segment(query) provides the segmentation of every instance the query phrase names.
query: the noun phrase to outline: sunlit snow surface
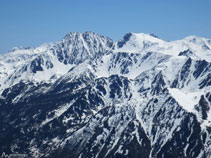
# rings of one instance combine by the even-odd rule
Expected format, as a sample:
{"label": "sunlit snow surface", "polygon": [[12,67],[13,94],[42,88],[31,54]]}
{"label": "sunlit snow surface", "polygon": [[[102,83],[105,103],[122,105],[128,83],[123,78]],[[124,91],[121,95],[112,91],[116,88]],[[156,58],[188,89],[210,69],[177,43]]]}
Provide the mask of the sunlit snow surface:
{"label": "sunlit snow surface", "polygon": [[121,48],[118,48],[114,51],[119,52],[117,51],[124,52],[141,52],[145,51],[149,52],[150,51],[155,52],[159,52],[165,54],[174,56],[178,56],[180,52],[182,52],[189,49],[190,50],[194,53],[191,57],[197,59],[203,59],[208,61],[211,62],[211,48],[210,39],[203,38],[195,36],[189,36],[181,40],[173,41],[165,41],[147,34],[140,33],[136,34],[137,33],[132,33],[132,34],[129,41]]}

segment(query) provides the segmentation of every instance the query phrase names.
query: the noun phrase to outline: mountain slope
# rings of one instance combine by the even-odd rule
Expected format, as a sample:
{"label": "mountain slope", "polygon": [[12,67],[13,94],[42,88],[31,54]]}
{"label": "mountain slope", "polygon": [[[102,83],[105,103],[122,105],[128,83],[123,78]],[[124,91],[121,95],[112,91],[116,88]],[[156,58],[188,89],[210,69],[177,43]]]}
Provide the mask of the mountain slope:
{"label": "mountain slope", "polygon": [[138,157],[151,158],[171,157],[176,158],[181,157],[202,158],[211,156],[211,49],[211,40],[194,36],[190,36],[181,40],[168,42],[162,40],[152,35],[144,34],[127,33],[120,41],[114,42],[109,38],[90,32],[83,33],[69,33],[60,42],[43,45],[37,48],[17,49],[0,57],[0,110],[0,153],[23,153],[31,157],[75,157],[94,158],[127,157],[134,158]]}

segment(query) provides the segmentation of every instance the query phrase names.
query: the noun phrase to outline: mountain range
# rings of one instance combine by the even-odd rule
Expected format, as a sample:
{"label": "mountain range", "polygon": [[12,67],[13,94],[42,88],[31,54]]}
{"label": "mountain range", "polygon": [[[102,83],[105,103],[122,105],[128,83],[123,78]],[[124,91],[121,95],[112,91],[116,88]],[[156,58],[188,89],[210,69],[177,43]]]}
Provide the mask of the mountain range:
{"label": "mountain range", "polygon": [[0,55],[0,154],[25,154],[29,157],[38,158],[166,158],[211,158],[211,39],[194,36],[189,36],[181,40],[171,41],[165,41],[154,35],[141,33],[126,33],[124,37],[116,42],[107,37],[91,32],[70,32],[61,40],[57,42],[44,44],[35,48],[14,48],[7,53]]}

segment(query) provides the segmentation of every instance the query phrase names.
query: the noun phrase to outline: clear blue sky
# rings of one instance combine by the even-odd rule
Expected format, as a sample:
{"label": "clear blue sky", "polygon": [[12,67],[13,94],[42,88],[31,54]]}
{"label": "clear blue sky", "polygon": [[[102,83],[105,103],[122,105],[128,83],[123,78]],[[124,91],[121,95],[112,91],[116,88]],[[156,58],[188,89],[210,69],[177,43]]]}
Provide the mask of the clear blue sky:
{"label": "clear blue sky", "polygon": [[165,40],[173,40],[180,39],[188,35],[196,35],[211,38],[211,0],[0,0],[0,53],[5,52],[16,46],[37,46],[46,42],[53,42],[62,39],[65,34],[69,32],[77,32],[92,31],[103,35],[108,36],[114,40],[118,40],[127,32],[136,32],[153,33],[161,38]]}

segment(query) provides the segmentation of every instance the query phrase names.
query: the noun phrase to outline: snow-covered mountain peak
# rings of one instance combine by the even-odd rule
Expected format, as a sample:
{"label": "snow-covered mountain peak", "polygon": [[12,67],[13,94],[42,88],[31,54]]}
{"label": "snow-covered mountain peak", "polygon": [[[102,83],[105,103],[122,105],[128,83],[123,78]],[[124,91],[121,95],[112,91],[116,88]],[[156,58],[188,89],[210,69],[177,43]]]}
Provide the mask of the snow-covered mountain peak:
{"label": "snow-covered mountain peak", "polygon": [[211,39],[209,39],[193,35],[192,36],[188,36],[183,39],[184,41],[190,43],[201,46],[201,47],[204,51],[209,50],[211,50]]}
{"label": "snow-covered mountain peak", "polygon": [[[61,41],[54,43],[46,43],[36,48],[15,48],[12,52],[0,56],[0,68],[1,72],[0,77],[0,81],[1,85],[4,85],[6,80],[9,83],[17,83],[20,79],[27,78],[35,80],[39,82],[51,80],[53,75],[55,79],[67,72],[71,67],[76,66],[86,61],[91,62],[94,60],[102,59],[103,63],[98,64],[97,71],[99,75],[106,74],[122,73],[121,74],[134,79],[139,74],[133,73],[132,69],[136,69],[141,67],[142,71],[144,71],[154,66],[163,60],[174,57],[176,61],[179,55],[182,58],[190,57],[195,60],[201,60],[211,61],[211,52],[209,49],[205,49],[206,46],[209,47],[211,42],[207,39],[195,36],[190,36],[178,41],[167,42],[158,38],[153,35],[141,33],[128,33],[120,40],[116,44],[116,48],[114,48],[115,44],[111,39],[93,32],[86,32],[82,33],[78,32],[69,32]],[[106,69],[101,72],[101,68]]]}
{"label": "snow-covered mountain peak", "polygon": [[64,36],[63,40],[66,41],[70,41],[75,40],[81,38],[83,38],[83,35],[87,34],[85,35],[89,36],[93,36],[98,35],[96,33],[92,32],[83,32],[85,33],[77,32],[70,32]]}
{"label": "snow-covered mountain peak", "polygon": [[59,61],[60,61],[66,64],[78,64],[83,62],[83,61],[92,59],[103,55],[107,53],[113,49],[114,43],[110,38],[91,32],[77,33],[79,32],[71,32],[64,37],[63,40],[59,41],[55,47],[53,48],[54,53],[56,53],[58,57]]}
{"label": "snow-covered mountain peak", "polygon": [[172,41],[168,42],[158,38],[153,35],[141,33],[127,33],[121,40],[117,42],[117,46],[116,47],[115,52],[127,52],[132,53],[155,52],[173,56],[184,56],[189,57],[193,59],[205,60],[210,62],[211,60],[211,40],[205,38],[194,36],[189,36],[181,40]]}
{"label": "snow-covered mountain peak", "polygon": [[53,43],[46,43],[36,48],[24,49],[15,49],[10,53],[5,54],[0,57],[0,91],[7,87],[17,83],[23,80],[31,81],[35,81],[39,83],[43,81],[46,82],[51,82],[56,79],[68,72],[69,69],[74,66],[82,63],[86,61],[89,62],[94,59],[99,58],[106,54],[110,53],[113,49],[114,43],[110,38],[91,32],[77,33],[79,32],[71,32],[66,35],[61,41]]}
{"label": "snow-covered mountain peak", "polygon": [[163,41],[163,40],[159,38],[155,35],[153,34],[139,33],[132,33],[132,35],[137,39],[135,40],[144,41],[159,42]]}
{"label": "snow-covered mountain peak", "polygon": [[211,92],[211,60],[209,47],[211,42],[207,39],[191,36],[181,40],[167,42],[152,35],[140,33],[127,33],[119,42],[114,42],[109,38],[91,32],[77,33],[71,32],[58,42],[44,44],[36,48],[24,49],[16,49],[12,52],[0,56],[0,155],[4,152],[29,154],[29,157],[45,158],[66,157],[76,158],[80,157],[95,158],[125,157],[136,158],[141,155],[145,158],[154,158],[169,157],[173,158],[184,157],[197,158],[211,157],[211,131]]}
{"label": "snow-covered mountain peak", "polygon": [[192,35],[185,37],[183,40],[190,42],[195,43],[203,42],[208,40],[210,39],[208,39],[194,35]]}
{"label": "snow-covered mountain peak", "polygon": [[64,43],[69,42],[67,43],[71,44],[75,41],[78,41],[83,40],[85,42],[92,42],[92,41],[94,42],[99,41],[103,42],[107,40],[110,41],[111,39],[107,37],[101,35],[94,32],[89,32],[87,31],[82,33],[80,32],[71,32],[65,35],[62,41]]}
{"label": "snow-covered mountain peak", "polygon": [[117,46],[117,50],[115,51],[125,52],[133,52],[145,50],[155,45],[159,45],[157,44],[160,43],[164,42],[164,41],[154,36],[149,34],[139,33],[127,33],[119,42],[118,40]]}

